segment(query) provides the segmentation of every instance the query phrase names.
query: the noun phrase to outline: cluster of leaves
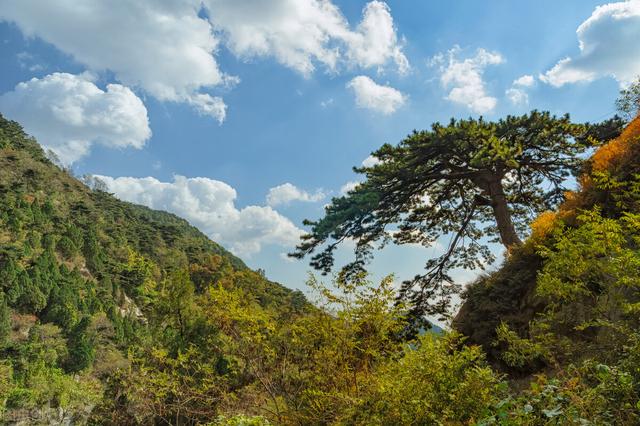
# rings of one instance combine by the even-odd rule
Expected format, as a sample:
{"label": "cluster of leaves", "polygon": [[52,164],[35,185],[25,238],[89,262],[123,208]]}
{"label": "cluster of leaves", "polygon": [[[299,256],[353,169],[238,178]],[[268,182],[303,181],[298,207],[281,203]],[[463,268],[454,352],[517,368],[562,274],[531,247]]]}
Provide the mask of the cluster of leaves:
{"label": "cluster of leaves", "polygon": [[[503,322],[496,327],[494,353],[506,370],[517,374],[540,373],[529,389],[516,396],[512,396],[498,403],[499,413],[487,419],[488,424],[503,423],[508,419],[519,424],[637,424],[640,420],[640,381],[638,357],[640,290],[640,235],[638,157],[640,120],[635,119],[619,138],[605,145],[595,153],[581,179],[582,190],[570,196],[557,213],[543,214],[533,225],[532,237],[517,255],[529,259],[538,259],[536,266],[525,269],[530,277],[525,279],[528,295],[517,298],[520,312],[526,312],[521,305],[528,305],[530,311],[526,324],[507,314],[500,313]],[[507,282],[503,276],[496,274],[488,279],[484,279],[467,294],[475,307]],[[506,265],[509,271],[515,263],[513,259]],[[460,324],[466,324],[467,320],[462,317]]]}
{"label": "cluster of leaves", "polygon": [[[116,423],[143,422],[147,419],[157,419],[171,424],[207,422],[221,413],[232,416],[254,416],[237,421],[260,424],[266,419],[274,424],[428,424],[438,421],[467,424],[489,415],[498,395],[506,395],[499,378],[485,362],[480,348],[463,346],[460,335],[439,336],[428,332],[416,340],[407,342],[402,337],[407,324],[407,308],[397,304],[390,277],[375,285],[362,277],[347,281],[340,276],[329,288],[311,277],[308,284],[317,290],[319,308],[308,308],[304,311],[279,312],[263,307],[241,290],[214,286],[187,302],[191,320],[187,326],[187,335],[197,329],[203,341],[180,346],[175,353],[157,347],[139,354],[133,362],[132,369],[113,384],[105,401],[114,401],[99,408],[96,415],[109,418]],[[179,328],[179,321],[164,326],[175,330]]]}

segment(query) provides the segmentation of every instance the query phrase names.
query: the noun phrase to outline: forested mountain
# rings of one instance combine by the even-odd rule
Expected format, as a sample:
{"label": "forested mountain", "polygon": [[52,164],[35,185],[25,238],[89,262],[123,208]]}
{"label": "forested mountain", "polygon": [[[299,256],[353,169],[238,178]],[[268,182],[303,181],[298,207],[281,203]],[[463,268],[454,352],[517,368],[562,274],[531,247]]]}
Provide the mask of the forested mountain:
{"label": "forested mountain", "polygon": [[[24,410],[54,404],[73,404],[75,398],[91,400],[99,386],[97,380],[127,363],[127,351],[160,333],[166,334],[177,333],[169,324],[171,315],[183,315],[179,311],[189,298],[202,293],[212,284],[239,291],[262,307],[275,310],[302,309],[306,303],[304,296],[266,279],[259,273],[249,270],[243,262],[183,220],[171,214],[120,201],[104,191],[91,189],[49,160],[38,143],[24,133],[19,124],[0,117],[0,322],[0,337],[3,347],[2,391],[8,420],[25,416]],[[89,368],[94,371],[78,381],[71,375]],[[193,318],[180,318],[179,332],[183,333]]]}
{"label": "forested mountain", "polygon": [[415,334],[415,309],[398,296],[391,276],[374,285],[363,273],[338,274],[330,287],[311,276],[307,284],[316,294],[311,304],[303,295],[273,283],[176,216],[115,200],[95,184],[93,190],[47,159],[37,142],[25,135],[18,123],[0,119],[0,399],[4,424],[328,425],[462,425],[637,424],[640,420],[640,249],[640,118],[634,119],[619,137],[599,147],[590,160],[582,164],[578,190],[566,193],[559,209],[538,215],[527,238],[513,249],[500,268],[479,278],[464,294],[464,304],[453,323],[454,331]]}

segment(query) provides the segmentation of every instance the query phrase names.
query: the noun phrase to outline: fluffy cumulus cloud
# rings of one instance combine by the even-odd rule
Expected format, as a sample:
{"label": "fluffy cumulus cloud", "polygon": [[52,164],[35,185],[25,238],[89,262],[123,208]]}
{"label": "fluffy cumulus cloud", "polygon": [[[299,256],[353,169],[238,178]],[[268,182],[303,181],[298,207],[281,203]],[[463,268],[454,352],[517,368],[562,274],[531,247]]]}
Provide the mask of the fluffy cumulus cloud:
{"label": "fluffy cumulus cloud", "polygon": [[531,75],[524,75],[513,81],[513,85],[515,86],[522,87],[527,87],[525,88],[532,87],[535,83],[535,78]]}
{"label": "fluffy cumulus cloud", "polygon": [[316,202],[320,201],[326,197],[323,191],[317,190],[314,194],[300,189],[290,183],[284,183],[284,184],[271,188],[268,193],[266,199],[268,205],[274,207],[280,205],[287,205],[294,201],[309,202]]}
{"label": "fluffy cumulus cloud", "polygon": [[80,6],[74,0],[63,0],[52,2],[43,2],[36,0],[0,0],[0,19],[14,21],[26,35],[39,37],[51,43],[93,71],[111,70],[120,82],[126,85],[139,87],[158,99],[164,101],[185,102],[195,106],[200,113],[210,115],[220,121],[224,119],[224,109],[221,98],[201,96],[200,89],[221,84],[226,80],[213,55],[218,43],[207,21],[199,17],[200,2],[193,0],[167,1],[142,0],[113,2],[108,0],[93,0]]}
{"label": "fluffy cumulus cloud", "polygon": [[396,89],[388,86],[378,84],[369,77],[365,76],[357,76],[347,83],[347,87],[351,89],[355,96],[356,105],[361,108],[365,108],[387,115],[392,114],[406,102],[406,96]]}
{"label": "fluffy cumulus cloud", "polygon": [[363,13],[363,19],[354,32],[350,32],[345,38],[347,45],[347,56],[352,63],[365,68],[374,67],[379,67],[390,61],[394,63],[400,73],[406,73],[409,69],[409,63],[400,46],[389,7],[382,1],[372,1],[365,6]]}
{"label": "fluffy cumulus cloud", "polygon": [[364,167],[372,167],[376,165],[381,163],[381,161],[376,157],[372,155],[370,155],[362,161],[361,165]]}
{"label": "fluffy cumulus cloud", "polygon": [[529,99],[528,94],[526,89],[531,88],[535,83],[535,78],[530,75],[524,75],[513,81],[512,86],[506,90],[505,94],[512,104],[517,105],[526,105],[529,103]]}
{"label": "fluffy cumulus cloud", "polygon": [[610,3],[597,7],[589,18],[580,25],[577,30],[580,51],[579,55],[562,59],[553,67],[539,78],[545,82],[557,87],[570,83],[583,82],[588,82],[604,76],[610,76],[614,78],[623,86],[627,84],[640,74],[640,0],[631,0],[622,2]]}
{"label": "fluffy cumulus cloud", "polygon": [[240,58],[268,56],[306,75],[310,75],[318,63],[335,72],[339,65],[364,68],[383,68],[391,64],[401,72],[406,72],[409,66],[396,31],[389,7],[383,2],[375,0],[365,5],[361,22],[353,29],[337,7],[329,0],[275,0],[266,2],[259,0],[242,1],[232,0],[179,0],[175,1],[133,0],[122,1],[96,0],[79,5],[74,0],[61,0],[53,2],[0,0],[0,20],[15,22],[25,35],[41,37],[93,71],[111,71],[117,80],[125,85],[138,87],[161,101],[182,102],[192,106],[200,114],[210,116],[221,122],[225,119],[226,107],[222,98],[206,93],[212,89],[237,83],[238,79],[226,75],[220,70],[215,56],[221,41]]}
{"label": "fluffy cumulus cloud", "polygon": [[455,46],[444,54],[438,54],[429,61],[429,65],[437,67],[440,73],[440,82],[443,88],[449,91],[446,99],[465,106],[476,113],[487,113],[493,111],[497,103],[497,99],[487,93],[483,76],[486,66],[502,64],[505,60],[498,52],[491,52],[481,48],[476,51],[475,55],[469,58],[460,58],[462,51],[459,46]]}
{"label": "fluffy cumulus cloud", "polygon": [[218,242],[229,248],[236,254],[247,256],[260,251],[263,245],[270,244],[291,248],[298,242],[302,231],[289,220],[270,207],[253,205],[242,208],[236,207],[235,202],[237,195],[235,189],[223,182],[202,177],[190,178],[175,175],[172,182],[163,182],[151,177],[144,178],[95,176],[106,184],[107,188],[119,198],[131,202],[145,205],[151,208],[168,211],[184,218]]}
{"label": "fluffy cumulus cloud", "polygon": [[140,99],[128,88],[118,84],[108,84],[105,91],[96,86],[87,75],[75,75],[64,73],[55,73],[39,79],[35,78],[18,84],[13,90],[0,96],[0,111],[10,118],[20,122],[28,132],[47,148],[53,150],[64,164],[68,165],[81,158],[89,152],[92,145],[99,144],[113,148],[142,148],[146,141],[151,135],[146,108]]}
{"label": "fluffy cumulus cloud", "polygon": [[327,0],[273,0],[268,2],[257,0],[244,1],[228,0],[206,0],[210,20],[216,30],[220,33],[226,45],[239,57],[273,56],[281,63],[306,75],[310,75],[319,63],[333,72],[341,64],[366,68],[384,66],[391,63],[401,72],[407,72],[409,64],[401,48],[389,7],[382,1],[372,1],[364,7],[362,20],[353,30],[337,6]]}
{"label": "fluffy cumulus cloud", "polygon": [[350,192],[354,190],[361,182],[357,181],[350,181],[341,186],[340,190],[340,194],[342,195],[346,195]]}

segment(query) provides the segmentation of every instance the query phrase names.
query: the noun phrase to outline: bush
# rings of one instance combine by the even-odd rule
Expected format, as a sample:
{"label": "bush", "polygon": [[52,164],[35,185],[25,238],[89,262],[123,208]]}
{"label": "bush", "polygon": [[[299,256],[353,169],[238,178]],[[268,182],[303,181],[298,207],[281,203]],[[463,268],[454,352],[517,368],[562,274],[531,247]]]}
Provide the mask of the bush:
{"label": "bush", "polygon": [[473,424],[488,414],[491,406],[506,394],[506,386],[500,383],[500,379],[485,362],[481,349],[476,346],[463,346],[461,337],[456,334],[450,334],[440,337],[425,333],[415,345],[407,346],[402,357],[397,360],[392,360],[380,369],[363,400],[351,410],[347,423],[376,425],[437,424]]}

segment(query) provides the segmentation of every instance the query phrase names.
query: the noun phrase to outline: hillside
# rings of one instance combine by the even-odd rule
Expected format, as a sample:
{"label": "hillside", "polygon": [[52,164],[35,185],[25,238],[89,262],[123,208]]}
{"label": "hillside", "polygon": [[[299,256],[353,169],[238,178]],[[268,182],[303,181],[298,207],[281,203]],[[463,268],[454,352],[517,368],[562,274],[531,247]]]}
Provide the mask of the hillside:
{"label": "hillside", "polygon": [[[600,147],[588,161],[579,180],[579,190],[568,193],[557,211],[543,213],[531,225],[532,233],[527,242],[496,271],[480,278],[466,290],[464,303],[454,322],[454,327],[468,337],[468,342],[482,346],[494,364],[505,371],[518,375],[527,375],[559,369],[588,359],[611,363],[623,356],[625,346],[630,344],[628,331],[638,327],[636,307],[640,299],[638,284],[638,230],[636,226],[637,214],[640,210],[638,187],[640,175],[640,116],[630,123],[619,137]],[[520,359],[514,359],[515,347],[520,344]],[[508,336],[523,340],[509,342]]]}
{"label": "hillside", "polygon": [[[121,201],[103,191],[93,191],[77,179],[48,160],[38,143],[24,133],[18,124],[0,117],[0,186],[2,217],[4,224],[1,237],[3,262],[12,261],[23,264],[33,263],[35,258],[45,252],[46,239],[55,246],[56,260],[83,271],[89,278],[97,282],[104,280],[117,280],[119,274],[114,261],[126,262],[130,250],[160,265],[162,270],[192,265],[204,266],[213,260],[235,271],[250,271],[242,261],[183,220],[172,214]],[[264,288],[253,288],[257,295],[263,290],[265,303],[273,302],[279,297],[286,297],[290,292],[280,285],[264,280]],[[266,294],[274,295],[272,301]]]}
{"label": "hillside", "polygon": [[500,269],[479,279],[465,292],[465,301],[453,324],[457,332],[437,331],[416,336],[411,306],[399,302],[392,275],[374,284],[363,274],[338,274],[330,285],[311,276],[307,284],[314,294],[314,307],[300,294],[269,281],[178,217],[116,200],[98,187],[92,190],[47,159],[37,142],[26,136],[17,123],[0,120],[0,413],[4,424],[222,425],[458,425],[637,424],[640,420],[640,315],[640,118],[632,122],[620,137],[600,147],[583,168],[579,191],[568,193],[558,211],[544,213],[534,221],[530,237],[512,253]]}
{"label": "hillside", "polygon": [[[24,134],[19,124],[0,117],[0,333],[4,361],[1,381],[15,382],[15,387],[4,393],[7,419],[21,419],[29,409],[49,404],[61,396],[62,389],[42,389],[38,381],[72,381],[70,374],[94,367],[82,385],[91,388],[114,368],[127,364],[127,350],[151,337],[154,328],[167,327],[165,313],[160,307],[167,279],[185,273],[177,292],[188,298],[189,289],[197,295],[213,284],[240,291],[263,307],[281,310],[294,305],[300,307],[306,303],[302,293],[291,291],[251,270],[238,258],[175,215],[120,201],[107,193],[91,189],[50,161],[36,141]],[[37,353],[41,350],[47,352],[42,360]]]}

